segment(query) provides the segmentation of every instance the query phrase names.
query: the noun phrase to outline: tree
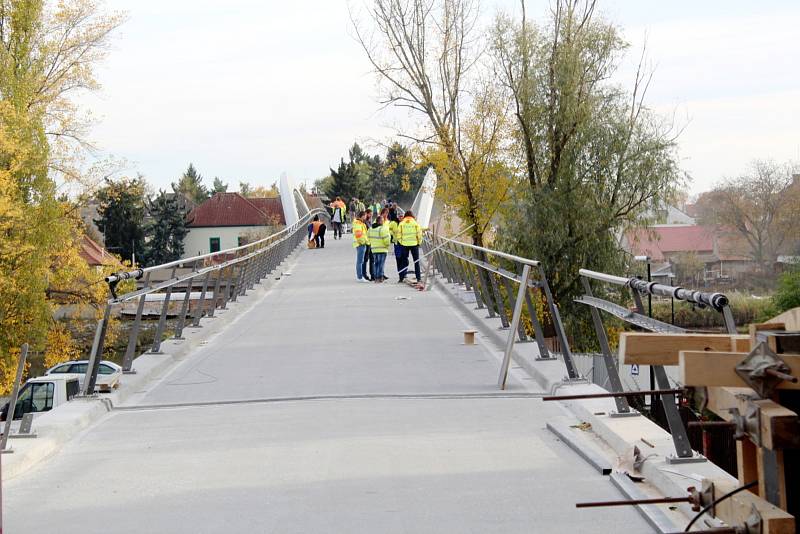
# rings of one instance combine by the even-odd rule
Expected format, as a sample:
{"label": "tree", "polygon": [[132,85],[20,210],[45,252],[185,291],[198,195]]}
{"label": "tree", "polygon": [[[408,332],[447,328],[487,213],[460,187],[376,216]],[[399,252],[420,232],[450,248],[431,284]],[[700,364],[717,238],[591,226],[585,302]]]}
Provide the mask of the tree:
{"label": "tree", "polygon": [[261,185],[253,187],[247,184],[246,192],[242,192],[242,195],[248,198],[278,198],[280,195],[277,182],[273,182],[269,188]]}
{"label": "tree", "polygon": [[212,196],[213,194],[223,192],[221,193],[227,192],[228,184],[222,182],[222,181],[219,177],[215,177],[213,183],[213,187],[211,192]]}
{"label": "tree", "polygon": [[106,249],[118,254],[124,259],[133,262],[136,252],[142,260],[145,252],[144,248],[145,184],[143,176],[132,179],[124,178],[117,180],[106,179],[106,185],[97,192],[96,199],[99,205],[98,210],[99,219],[93,220],[104,237]]}
{"label": "tree", "polygon": [[771,268],[778,255],[800,232],[800,183],[794,183],[791,165],[780,165],[771,161],[754,160],[747,171],[738,177],[726,180],[715,187],[712,191],[701,196],[698,202],[701,223],[721,226],[733,230],[747,242],[751,256],[763,272],[771,272]]}
{"label": "tree", "polygon": [[243,196],[247,197],[251,195],[252,186],[247,182],[241,181],[239,183],[239,193]]}
{"label": "tree", "polygon": [[800,307],[800,265],[793,265],[785,272],[780,275],[778,281],[778,286],[772,300],[779,312],[781,312],[798,307]]}
{"label": "tree", "polygon": [[146,245],[146,264],[151,265],[158,265],[180,259],[184,251],[183,240],[188,233],[183,216],[178,208],[176,199],[168,197],[165,191],[161,191],[149,204],[149,213],[152,219],[145,230],[149,239]]}
{"label": "tree", "polygon": [[[426,128],[419,134],[403,133],[403,137],[430,148],[423,150],[435,164],[441,177],[439,191],[458,190],[459,205],[455,206],[464,222],[471,225],[470,234],[475,244],[481,245],[490,215],[499,207],[490,202],[496,195],[481,198],[480,191],[493,185],[497,177],[495,164],[471,165],[477,160],[500,162],[501,153],[487,151],[498,149],[499,131],[494,128],[502,123],[502,119],[477,118],[491,109],[471,110],[471,91],[489,94],[472,73],[481,53],[482,37],[477,26],[478,4],[472,0],[374,0],[368,14],[372,22],[371,29],[354,21],[357,37],[382,84],[382,103],[412,110],[426,118]],[[469,125],[462,120],[469,115],[474,116]]]}
{"label": "tree", "polygon": [[45,5],[42,0],[0,0],[0,236],[0,360],[0,395],[7,392],[14,371],[16,351],[22,343],[29,342],[34,350],[44,350],[53,323],[50,305],[57,298],[79,299],[84,303],[95,304],[103,290],[94,273],[78,255],[82,233],[74,205],[57,198],[54,174],[66,181],[81,179],[78,168],[85,145],[85,121],[78,116],[78,107],[69,99],[76,89],[94,89],[97,85],[93,78],[93,65],[106,54],[109,34],[121,21],[120,17],[104,15],[91,0],[70,0]]}
{"label": "tree", "polygon": [[417,164],[413,161],[411,152],[402,144],[395,142],[388,147],[383,166],[383,173],[385,180],[387,197],[404,206],[409,207],[413,201],[416,194],[421,186],[426,170],[423,166]]}
{"label": "tree", "polygon": [[358,143],[354,143],[348,152],[348,162],[342,158],[337,169],[330,169],[330,179],[327,183],[327,188],[322,192],[331,198],[339,196],[345,199],[357,198],[367,201],[371,200],[372,192],[371,180],[375,174],[373,167],[374,160],[362,150]]}
{"label": "tree", "polygon": [[172,185],[173,192],[183,194],[197,204],[200,204],[209,198],[208,191],[202,182],[203,179],[191,162],[187,169],[177,183],[173,182]]}
{"label": "tree", "polygon": [[615,26],[596,15],[594,0],[556,0],[546,25],[538,26],[527,21],[523,3],[521,21],[499,16],[492,34],[492,53],[499,78],[512,102],[516,159],[524,170],[521,182],[524,186],[515,197],[515,209],[508,211],[500,232],[504,248],[542,261],[556,300],[562,307],[573,308],[572,298],[582,291],[577,270],[582,267],[620,273],[625,260],[615,237],[627,227],[647,225],[647,210],[670,200],[681,183],[675,151],[675,135],[671,126],[646,109],[644,101],[651,78],[641,61],[630,91],[609,82],[627,46]]}

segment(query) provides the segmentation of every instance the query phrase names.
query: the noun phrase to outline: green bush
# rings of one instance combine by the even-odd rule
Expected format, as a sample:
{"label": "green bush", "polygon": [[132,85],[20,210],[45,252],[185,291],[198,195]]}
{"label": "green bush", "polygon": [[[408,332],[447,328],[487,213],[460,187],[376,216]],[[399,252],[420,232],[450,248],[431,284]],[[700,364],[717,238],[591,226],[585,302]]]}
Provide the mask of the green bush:
{"label": "green bush", "polygon": [[772,298],[775,307],[778,313],[800,306],[800,268],[794,268],[781,274],[778,280],[776,291]]}
{"label": "green bush", "polygon": [[[778,313],[772,299],[755,297],[739,293],[732,293],[727,295],[730,301],[730,305],[737,327],[743,327],[751,323],[765,322]],[[717,329],[724,326],[722,314],[708,308],[702,308],[680,301],[675,301],[675,324],[685,328],[698,329]],[[671,323],[671,304],[669,299],[659,299],[653,301],[653,317],[667,323]]]}

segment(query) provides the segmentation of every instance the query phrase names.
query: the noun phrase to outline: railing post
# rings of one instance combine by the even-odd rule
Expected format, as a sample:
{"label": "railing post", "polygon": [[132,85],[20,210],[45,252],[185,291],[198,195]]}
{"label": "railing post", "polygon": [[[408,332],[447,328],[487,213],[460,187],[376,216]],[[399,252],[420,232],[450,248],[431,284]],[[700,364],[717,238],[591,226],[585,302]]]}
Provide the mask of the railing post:
{"label": "railing post", "polygon": [[[476,283],[476,278],[475,274],[473,270],[473,266],[470,262],[465,260],[467,269],[468,275],[470,279],[470,284],[473,292],[476,298],[476,305],[477,309],[481,309],[485,307],[485,305],[480,291],[480,287]],[[466,249],[462,244],[461,249],[461,253],[465,256],[463,257],[471,256],[471,254],[467,254]]]}
{"label": "railing post", "polygon": [[[161,338],[164,332],[169,303],[170,301],[173,285],[170,285],[167,289],[164,295],[164,301],[161,312],[158,325],[157,326],[153,343],[150,352],[152,354],[161,354],[160,347],[162,342]],[[175,278],[177,266],[173,266],[170,276],[171,279]]]}
{"label": "railing post", "polygon": [[507,340],[498,384],[501,390],[505,389],[516,336],[516,331],[520,323],[523,301],[529,278],[530,278],[531,266],[526,263],[523,268],[519,290],[514,305],[514,309],[510,329]]}
{"label": "railing post", "polygon": [[482,299],[486,306],[488,314],[488,318],[493,318],[496,316],[494,300],[490,290],[489,285],[486,279],[487,274],[488,274],[484,268],[476,265],[477,276],[480,286]]}
{"label": "railing post", "polygon": [[[623,391],[623,387],[620,379],[619,372],[610,349],[606,332],[598,309],[594,307],[590,307],[592,319],[603,357],[604,363],[609,380],[612,392],[618,393]],[[631,413],[629,404],[625,397],[614,397],[618,415]],[[587,278],[581,277],[582,282],[587,296],[592,297],[593,295],[590,282]]]}
{"label": "railing post", "polygon": [[223,301],[220,309],[227,309],[227,304],[231,296],[232,290],[232,286],[234,275],[235,265],[229,265],[223,270],[227,272],[227,276],[225,280],[225,285]]}
{"label": "railing post", "polygon": [[493,296],[498,308],[497,312],[501,320],[501,328],[504,329],[509,328],[509,323],[506,314],[506,310],[504,301],[500,293],[494,272],[487,271],[487,275],[489,278]]}
{"label": "railing post", "polygon": [[221,280],[222,268],[212,271],[216,273],[216,278],[214,286],[212,303],[209,310],[208,316],[213,319],[215,310],[219,301],[219,296],[221,284]]}
{"label": "railing post", "polygon": [[104,348],[104,343],[111,311],[111,302],[106,304],[103,317],[98,323],[95,334],[85,377],[83,395],[88,396],[93,394],[96,383],[97,375]]}
{"label": "railing post", "polygon": [[[512,283],[507,277],[503,277],[504,286],[509,300],[509,305],[511,305],[511,297],[513,294],[513,288]],[[519,341],[523,342],[527,341],[527,337],[525,333],[525,328],[523,322],[520,320],[518,324],[518,329]],[[524,293],[520,293],[521,297],[517,298],[524,298]],[[513,305],[516,306],[516,301]]]}
{"label": "railing post", "polygon": [[193,328],[201,328],[200,322],[204,311],[207,291],[208,285],[210,279],[211,271],[207,271],[203,282],[200,299],[196,307],[192,324]]}
{"label": "railing post", "polygon": [[572,360],[572,355],[557,305],[554,301],[544,269],[540,263],[539,268],[541,279],[541,286],[545,293],[552,319],[554,327],[562,349],[562,353],[567,370],[569,379],[577,379],[579,376]]}
{"label": "railing post", "polygon": [[535,360],[552,360],[556,358],[551,355],[544,341],[544,333],[540,322],[539,322],[537,310],[531,299],[530,287],[526,289],[525,295],[526,305],[530,315],[534,331],[534,338],[537,344],[539,351],[539,357]]}
{"label": "railing post", "polygon": [[[178,340],[183,340],[182,334],[185,324],[186,317],[189,309],[189,304],[192,291],[194,284],[195,277],[192,277],[187,280],[187,284],[184,297],[175,330],[173,339]],[[198,260],[194,260],[192,268],[193,273],[197,271]]]}
{"label": "railing post", "polygon": [[[135,355],[139,332],[140,331],[142,316],[146,301],[147,293],[145,293],[140,296],[138,301],[135,319],[129,334],[129,338],[122,364],[123,373],[132,374],[132,363]],[[146,272],[143,286],[144,290],[150,287],[150,278],[151,272]]]}
{"label": "railing post", "polygon": [[250,259],[248,258],[241,261],[240,264],[242,265],[240,274],[238,291],[238,295],[242,296],[246,295],[246,290],[248,289],[249,281]]}
{"label": "railing post", "polygon": [[7,443],[11,430],[11,425],[14,418],[17,399],[21,381],[29,348],[28,342],[21,347],[17,370],[14,381],[11,394],[8,400],[8,408],[2,438],[0,438],[0,453],[5,452],[10,452],[7,448]]}

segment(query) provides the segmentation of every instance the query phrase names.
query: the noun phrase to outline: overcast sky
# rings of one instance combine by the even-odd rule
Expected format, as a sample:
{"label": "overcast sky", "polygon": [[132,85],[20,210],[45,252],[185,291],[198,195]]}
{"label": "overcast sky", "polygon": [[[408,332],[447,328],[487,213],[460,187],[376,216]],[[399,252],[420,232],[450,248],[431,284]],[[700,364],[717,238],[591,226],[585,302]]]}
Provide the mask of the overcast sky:
{"label": "overcast sky", "polygon": [[[106,0],[109,9],[127,11],[129,19],[116,34],[113,51],[98,71],[102,91],[84,100],[98,119],[92,137],[105,153],[129,160],[131,172],[141,171],[156,188],[166,188],[192,161],[209,183],[217,175],[237,189],[240,179],[269,186],[284,170],[297,181],[312,181],[326,175],[355,139],[369,148],[390,139],[400,116],[379,111],[374,77],[352,33],[345,0],[308,0],[302,3],[271,0]],[[800,25],[800,1],[599,0],[600,10],[621,27],[633,50],[619,74],[620,81],[628,80],[645,38],[649,58],[656,70],[647,104],[685,126],[679,141],[682,168],[692,176],[691,192],[705,191],[722,178],[740,172],[753,157],[800,161],[800,76],[797,32]],[[517,0],[485,0],[483,11],[487,23],[497,9],[517,10]],[[544,18],[549,1],[528,0],[529,17]]]}

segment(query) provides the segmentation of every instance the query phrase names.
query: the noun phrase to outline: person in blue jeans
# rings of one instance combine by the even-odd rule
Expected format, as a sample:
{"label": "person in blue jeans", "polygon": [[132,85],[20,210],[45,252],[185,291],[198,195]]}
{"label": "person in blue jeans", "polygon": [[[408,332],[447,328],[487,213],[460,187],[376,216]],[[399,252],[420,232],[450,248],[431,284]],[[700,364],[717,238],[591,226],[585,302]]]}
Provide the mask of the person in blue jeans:
{"label": "person in blue jeans", "polygon": [[353,220],[353,246],[356,250],[356,274],[358,282],[368,282],[365,277],[364,268],[364,260],[368,246],[367,227],[362,221],[364,216],[364,212],[360,212],[357,217]]}
{"label": "person in blue jeans", "polygon": [[368,231],[369,244],[372,252],[374,269],[373,276],[374,283],[382,283],[384,280],[384,267],[389,245],[391,241],[390,233],[388,227],[383,224],[383,218],[379,215],[372,226]]}

